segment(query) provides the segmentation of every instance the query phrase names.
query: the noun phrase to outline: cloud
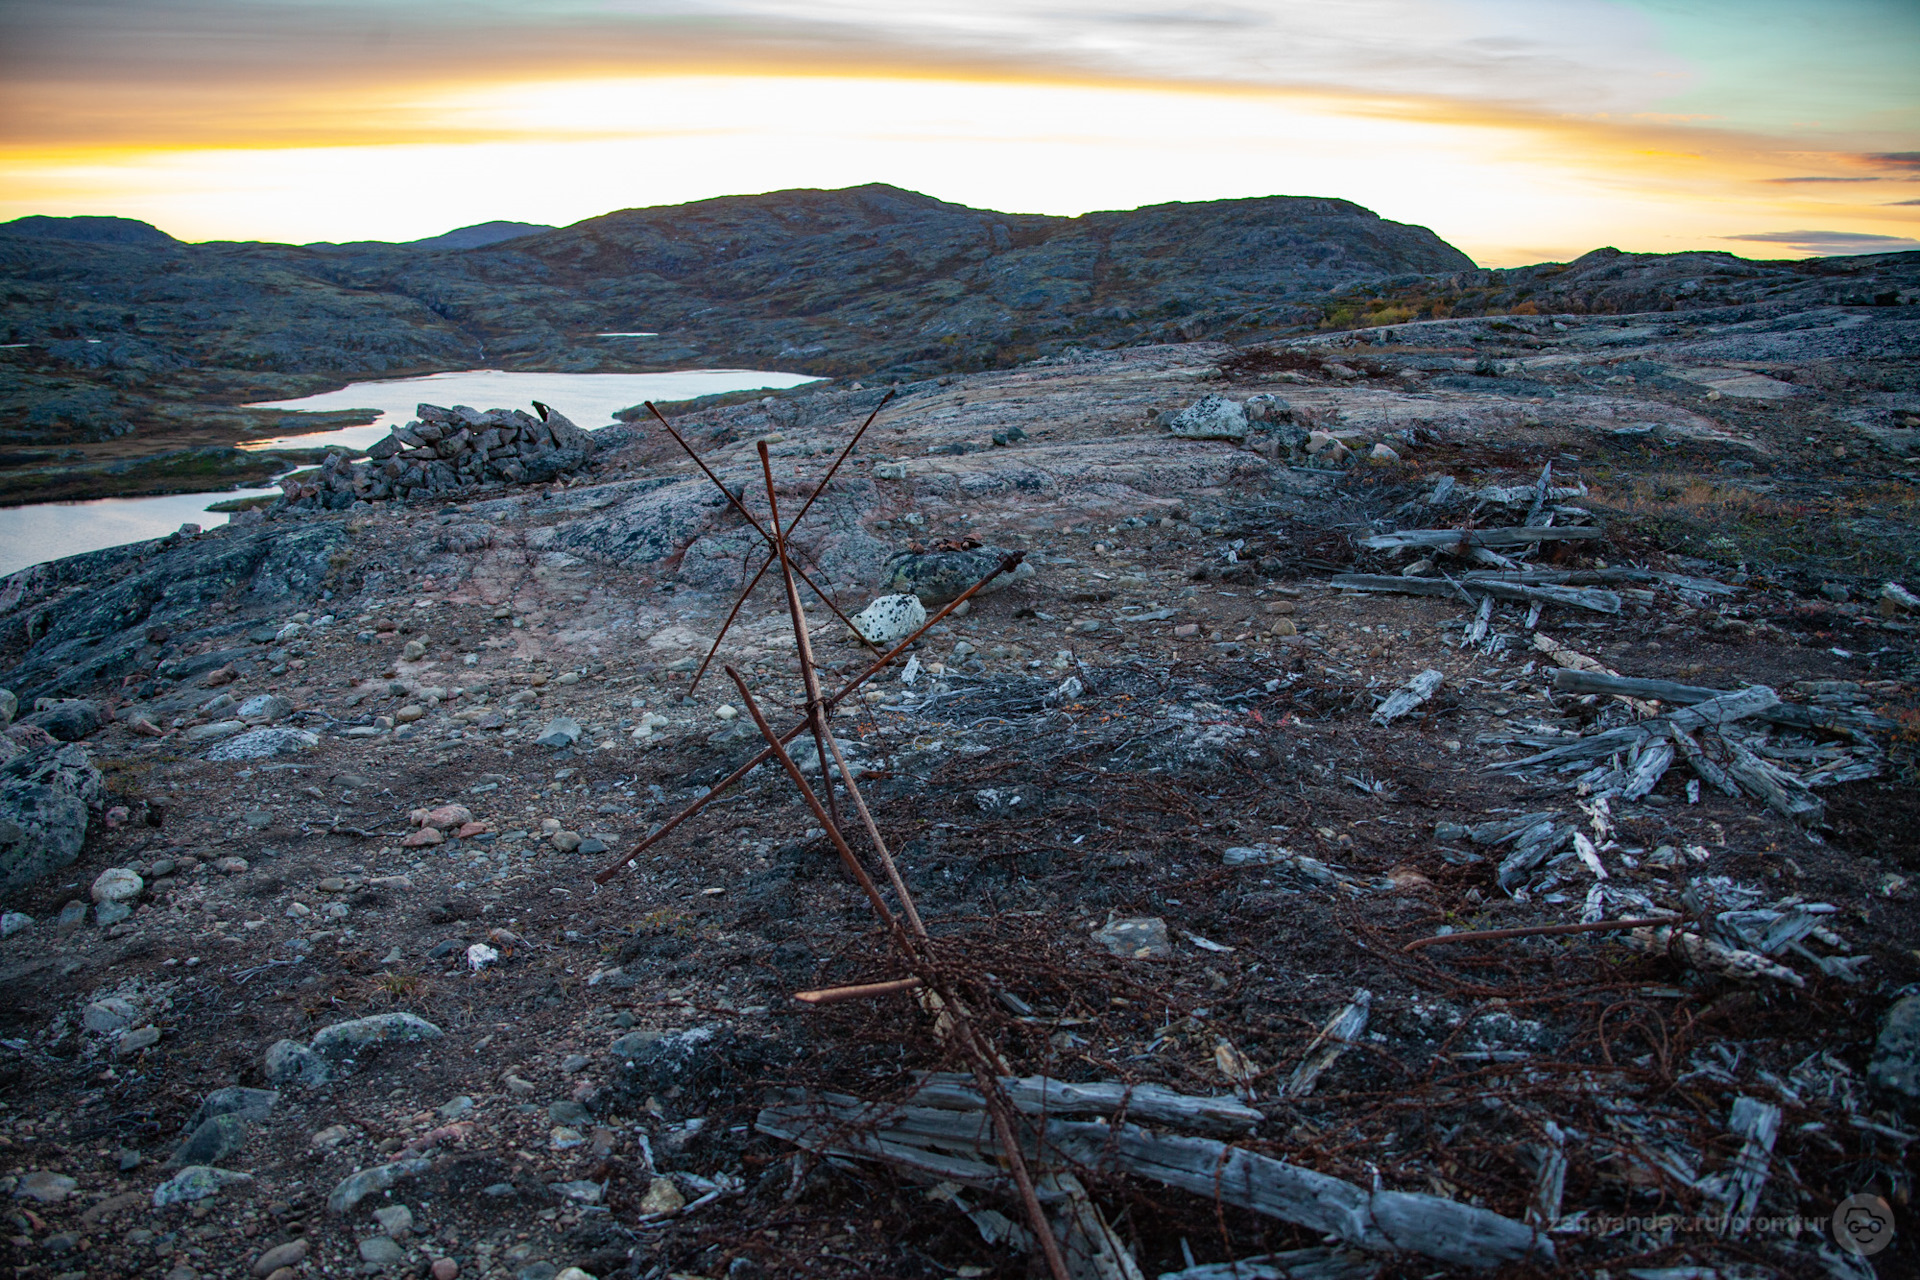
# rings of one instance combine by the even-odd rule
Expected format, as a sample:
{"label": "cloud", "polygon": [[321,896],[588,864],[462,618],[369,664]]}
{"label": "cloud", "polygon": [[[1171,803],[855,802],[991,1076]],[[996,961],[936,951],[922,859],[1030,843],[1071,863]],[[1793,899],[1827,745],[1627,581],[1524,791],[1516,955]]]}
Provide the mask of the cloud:
{"label": "cloud", "polygon": [[1723,236],[1725,240],[1779,244],[1816,256],[1837,256],[1899,252],[1920,249],[1920,241],[1906,237],[1830,230],[1788,230]]}
{"label": "cloud", "polygon": [[1912,199],[1903,201],[1887,202],[1886,207],[1915,206],[1920,206],[1920,199]]}
{"label": "cloud", "polygon": [[1873,153],[1863,157],[1867,162],[1894,168],[1911,169],[1920,170],[1920,151]]}
{"label": "cloud", "polygon": [[1794,176],[1768,179],[1763,180],[1771,184],[1866,183],[1886,180],[1879,177]]}

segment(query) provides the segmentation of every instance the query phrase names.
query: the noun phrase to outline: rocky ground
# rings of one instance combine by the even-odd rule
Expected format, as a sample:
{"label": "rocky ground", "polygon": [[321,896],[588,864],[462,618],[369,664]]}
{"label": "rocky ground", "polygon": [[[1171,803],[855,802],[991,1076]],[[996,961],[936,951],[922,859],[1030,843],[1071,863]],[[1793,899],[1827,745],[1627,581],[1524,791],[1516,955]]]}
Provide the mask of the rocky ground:
{"label": "rocky ground", "polygon": [[[835,714],[919,907],[1012,1072],[1243,1096],[1263,1117],[1236,1145],[1358,1184],[1445,1197],[1538,1225],[1550,1246],[1508,1274],[1867,1276],[1824,1232],[1835,1203],[1863,1191],[1908,1208],[1919,1014],[1916,635],[1913,309],[1839,306],[1681,324],[1664,315],[1455,318],[1253,348],[1200,343],[1061,355],[1016,369],[901,384],[799,535],[803,566],[850,614],[874,596],[896,551],[969,540],[1024,553],[1034,572],[944,622]],[[776,1086],[890,1100],[956,1059],[912,997],[810,1008],[795,990],[898,976],[898,963],[790,782],[762,768],[601,887],[593,874],[753,753],[757,739],[723,675],[689,683],[752,561],[753,535],[661,429],[623,426],[568,483],[302,511],[37,567],[0,582],[7,686],[20,697],[7,802],[44,804],[9,837],[0,1052],[6,1243],[20,1276],[411,1274],[478,1276],[1031,1275],[1031,1256],[988,1241],[950,1195],[868,1163],[808,1164],[755,1121]],[[1568,771],[1503,767],[1538,751],[1674,717],[1674,707],[1555,688],[1584,662],[1629,677],[1775,691],[1802,719],[1726,730],[1820,807],[1722,793],[1680,761],[1629,800],[1642,747]],[[674,419],[724,479],[763,512],[756,444],[766,440],[789,515],[885,390],[845,382]],[[1146,1274],[1319,1245],[1320,1233],[1139,1179],[1088,1175],[1092,1196]],[[1550,525],[1566,538],[1492,551],[1614,603],[1473,602],[1336,588],[1341,573],[1440,585],[1483,570],[1462,545],[1394,550],[1393,531]],[[763,584],[720,649],[782,724],[801,706],[784,602]],[[1679,931],[1541,936],[1402,949],[1434,934],[1670,913]],[[808,613],[831,689],[864,670],[865,652],[818,603]],[[1327,1020],[1356,1006],[1365,1018],[1317,1079],[1299,1069]],[[1347,1256],[1342,1274],[1454,1274],[1418,1252]],[[1382,702],[1426,671],[1428,697],[1391,719]],[[1893,1276],[1915,1256],[1905,1234],[1873,1264]],[[1753,1223],[1724,1235],[1706,1221],[1736,1202]]]}

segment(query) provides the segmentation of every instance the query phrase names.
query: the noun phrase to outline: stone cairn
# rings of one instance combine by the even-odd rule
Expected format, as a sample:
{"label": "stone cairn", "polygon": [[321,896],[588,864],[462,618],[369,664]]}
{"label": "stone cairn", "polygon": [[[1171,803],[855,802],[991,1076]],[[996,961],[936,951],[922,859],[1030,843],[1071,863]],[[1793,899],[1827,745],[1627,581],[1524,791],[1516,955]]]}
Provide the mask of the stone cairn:
{"label": "stone cairn", "polygon": [[308,508],[343,509],[358,500],[431,497],[490,485],[546,483],[584,469],[597,446],[593,436],[550,407],[534,401],[539,418],[518,409],[477,410],[463,405],[448,409],[428,404],[417,405],[417,418],[369,447],[367,462],[352,462],[338,454],[330,456],[317,473],[281,481],[287,505]]}

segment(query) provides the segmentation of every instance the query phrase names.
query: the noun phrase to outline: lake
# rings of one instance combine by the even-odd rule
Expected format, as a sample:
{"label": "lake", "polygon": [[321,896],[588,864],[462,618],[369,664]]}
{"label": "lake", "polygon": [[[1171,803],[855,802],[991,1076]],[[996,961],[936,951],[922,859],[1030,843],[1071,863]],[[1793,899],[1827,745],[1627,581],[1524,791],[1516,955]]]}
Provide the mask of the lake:
{"label": "lake", "polygon": [[228,522],[229,514],[206,512],[207,505],[242,496],[279,493],[278,488],[244,488],[205,493],[135,498],[115,498],[0,508],[0,577],[47,560],[164,536],[175,531],[184,523],[196,523],[208,529]]}
{"label": "lake", "polygon": [[531,402],[539,399],[589,431],[615,422],[614,412],[649,400],[671,401],[741,390],[781,390],[817,380],[811,376],[780,372],[722,369],[640,374],[578,374],[473,370],[384,381],[359,382],[321,395],[245,406],[299,411],[378,410],[380,418],[366,426],[247,442],[245,448],[312,447],[337,444],[362,450],[415,416],[416,405],[423,402],[447,407],[462,404],[479,409],[518,408],[531,412]]}
{"label": "lake", "polygon": [[[247,442],[248,448],[344,446],[362,449],[414,417],[417,403],[530,410],[533,399],[548,404],[588,430],[611,424],[616,411],[649,400],[670,401],[741,390],[781,390],[817,380],[807,375],[768,371],[721,369],[642,374],[527,373],[486,370],[452,372],[386,381],[361,382],[321,395],[251,406],[300,412],[361,408],[379,411],[379,419],[367,426]],[[144,498],[117,498],[0,508],[0,577],[43,561],[162,536],[189,522],[211,529],[230,517],[205,511],[207,505],[241,495],[278,493],[278,489],[246,489]]]}

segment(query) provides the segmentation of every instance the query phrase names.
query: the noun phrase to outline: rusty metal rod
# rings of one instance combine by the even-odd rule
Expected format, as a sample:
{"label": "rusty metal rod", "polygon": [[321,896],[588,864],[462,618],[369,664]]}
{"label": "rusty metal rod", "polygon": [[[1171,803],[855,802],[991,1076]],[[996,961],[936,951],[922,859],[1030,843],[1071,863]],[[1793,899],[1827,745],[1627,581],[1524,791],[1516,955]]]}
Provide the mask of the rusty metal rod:
{"label": "rusty metal rod", "polygon": [[[716,486],[740,515],[772,546],[776,540],[745,507],[675,429],[649,402],[645,402],[649,409],[673,438]],[[801,570],[795,569],[800,578],[854,634],[862,643],[871,645],[825,591]]]}
{"label": "rusty metal rod", "polygon": [[808,707],[822,767],[823,784],[835,821],[839,820],[828,753],[860,817],[912,931],[923,939],[927,934],[911,896],[854,779],[827,720],[809,636],[780,521],[768,446],[763,442],[758,445],[776,541],[775,554],[779,560],[795,636],[796,651],[808,697]]}
{"label": "rusty metal rod", "polygon": [[[882,408],[894,397],[895,390],[891,388],[842,450],[807,500],[785,528],[784,535],[790,537],[793,531],[833,480],[844,461],[849,457]],[[689,686],[689,696],[696,692],[727,633],[748,598],[774,563],[775,556],[770,550],[767,558],[739,595]],[[880,652],[877,645],[861,636],[861,640],[874,652]]]}
{"label": "rusty metal rod", "polygon": [[[773,756],[773,750],[768,747],[740,766],[732,773],[640,841],[627,853],[594,875],[594,882],[604,884],[645,851]],[[826,700],[829,706],[836,705],[881,671],[932,627],[1002,574],[1011,573],[1024,558],[1024,552],[1013,552],[1002,563],[961,595],[943,607],[910,635],[904,638],[846,685]],[[803,720],[781,734],[781,742],[785,744],[807,729],[808,722]]]}
{"label": "rusty metal rod", "polygon": [[821,823],[846,868],[869,898],[870,904],[881,921],[893,934],[909,961],[918,962],[921,958],[909,941],[898,920],[887,907],[877,887],[822,805],[801,771],[769,724],[740,674],[729,665],[723,668],[736,685],[751,717],[769,743],[768,750],[774,753],[797,787],[803,799]]}
{"label": "rusty metal rod", "polygon": [[904,993],[920,989],[924,984],[918,976],[889,981],[796,992],[792,998],[806,1004],[818,1006]]}
{"label": "rusty metal rod", "polygon": [[1439,943],[1465,942],[1508,939],[1533,936],[1551,936],[1627,930],[1644,927],[1670,926],[1680,922],[1685,917],[1677,916],[1651,919],[1629,919],[1463,932],[1435,935],[1416,940],[1401,949],[1406,953]]}
{"label": "rusty metal rod", "polygon": [[[774,554],[780,562],[783,584],[795,637],[796,653],[806,697],[807,714],[815,742],[828,809],[836,826],[840,821],[829,758],[833,735],[823,707],[823,694],[813,658],[807,620],[781,526],[769,448],[763,439],[756,448],[762,467],[769,506]],[[830,755],[837,759],[839,752],[834,747]],[[850,782],[842,766],[842,778]]]}

